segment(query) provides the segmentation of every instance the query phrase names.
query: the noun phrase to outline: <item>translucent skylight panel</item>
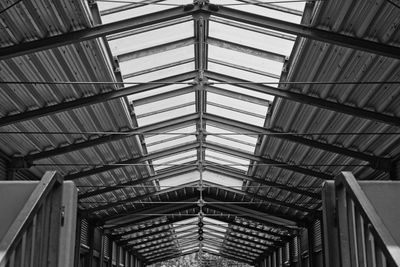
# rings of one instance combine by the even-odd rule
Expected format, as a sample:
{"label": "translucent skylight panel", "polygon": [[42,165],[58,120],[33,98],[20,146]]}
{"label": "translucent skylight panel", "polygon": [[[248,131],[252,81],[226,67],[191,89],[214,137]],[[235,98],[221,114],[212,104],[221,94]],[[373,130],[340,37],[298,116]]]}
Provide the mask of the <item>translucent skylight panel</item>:
{"label": "translucent skylight panel", "polygon": [[[202,175],[204,181],[207,181],[212,183],[219,184],[224,186],[231,187],[239,188],[242,186],[242,182],[240,179],[232,178],[232,177],[219,174],[208,171],[204,171]],[[206,158],[207,156],[207,149],[206,151]]]}
{"label": "translucent skylight panel", "polygon": [[[206,127],[208,134],[206,138],[206,141],[214,142],[220,144],[253,153],[254,151],[257,140],[256,135],[250,136],[242,134],[234,135],[233,136],[234,132],[229,131],[219,128],[208,125]],[[222,133],[226,133],[229,135],[219,135]],[[211,133],[218,133],[218,135],[214,135]]]}
{"label": "translucent skylight panel", "polygon": [[[219,127],[212,126],[207,124],[206,127],[207,132],[210,133],[225,133],[230,134],[228,135],[222,135],[221,137],[229,138],[236,141],[237,142],[243,142],[249,144],[247,145],[255,146],[257,142],[257,135],[252,136],[241,134],[235,135],[231,135],[232,134],[236,133]],[[210,136],[212,135],[208,135],[208,137]]]}
{"label": "translucent skylight panel", "polygon": [[[103,15],[102,14],[102,19],[103,23],[107,23],[121,20],[125,19],[139,16],[164,10],[172,8],[179,5],[183,5],[187,4],[192,3],[192,0],[168,0],[164,1],[151,1],[155,3],[146,5],[140,4],[129,4],[129,1],[126,1],[126,3],[118,3],[118,1],[112,2],[106,2],[98,1],[99,9]],[[127,10],[115,13],[107,14],[111,8],[119,7],[123,7],[126,6]]]}
{"label": "translucent skylight panel", "polygon": [[164,65],[173,63],[181,60],[193,58],[194,56],[194,52],[193,44],[189,46],[183,47],[154,54],[137,58],[127,61],[120,63],[121,72],[125,75],[125,74],[132,73],[149,69]]}
{"label": "translucent skylight panel", "polygon": [[[273,4],[265,3],[267,1],[247,1],[251,4],[245,4],[246,1],[226,0],[211,0],[211,2],[220,5],[226,5],[231,8],[264,16],[282,20],[291,22],[296,23],[300,23],[301,19],[301,15],[300,12],[293,12],[289,13],[279,9],[278,3],[281,1],[273,1]],[[297,5],[285,5],[289,8],[296,9],[300,7]],[[255,2],[260,2],[265,4],[256,5],[251,3]],[[290,14],[292,13],[299,13],[297,14]]]}
{"label": "translucent skylight panel", "polygon": [[185,136],[181,138],[177,138],[173,140],[167,141],[153,145],[147,145],[147,151],[150,153],[161,150],[165,150],[169,148],[171,148],[175,146],[196,141],[196,138],[193,136]]}
{"label": "translucent skylight panel", "polygon": [[[243,94],[260,98],[267,100],[271,102],[274,100],[274,96],[256,91],[247,89],[237,86],[230,84],[215,84],[216,87],[221,88],[226,90]],[[213,80],[209,80],[210,83],[215,82],[217,82]]]}
{"label": "translucent skylight panel", "polygon": [[[172,135],[166,135],[162,134],[149,136],[146,135],[145,140],[146,138],[146,143],[147,145],[151,145],[158,142],[161,142],[169,138],[174,137],[180,134],[191,134],[196,132],[196,126],[194,125],[191,126],[182,128],[178,128],[172,131],[165,132]],[[196,135],[191,135],[194,136]]]}
{"label": "translucent skylight panel", "polygon": [[169,77],[190,71],[193,71],[195,68],[194,61],[189,62],[191,63],[184,64],[180,64],[172,67],[166,68],[162,68],[161,70],[153,71],[149,72],[145,74],[139,75],[126,79],[123,80],[126,82],[151,82],[155,80],[161,79]]}
{"label": "translucent skylight panel", "polygon": [[203,220],[205,224],[209,223],[210,224],[221,225],[225,227],[225,228],[228,227],[228,223],[223,222],[216,219],[211,218],[209,217],[205,217]]}
{"label": "translucent skylight panel", "polygon": [[170,92],[176,90],[181,89],[188,86],[187,84],[170,84],[172,85],[162,86],[161,87],[151,90],[147,90],[143,92],[139,93],[136,93],[128,96],[128,99],[129,101],[142,99],[151,96],[164,93],[166,92]]}
{"label": "translucent skylight panel", "polygon": [[207,101],[210,101],[217,104],[224,105],[228,105],[238,110],[242,110],[243,112],[252,111],[249,113],[255,113],[253,114],[263,117],[261,118],[265,118],[266,113],[269,107],[260,105],[254,103],[250,103],[246,101],[240,100],[230,97],[225,96],[218,94],[207,92]]}
{"label": "translucent skylight panel", "polygon": [[239,28],[212,21],[210,21],[210,31],[209,36],[235,43],[271,52],[282,55],[289,56],[294,45],[294,41],[284,39],[273,36]]}
{"label": "translucent skylight panel", "polygon": [[159,179],[159,184],[161,188],[165,187],[176,186],[189,183],[198,181],[200,176],[200,174],[198,171],[194,171],[194,172],[187,173],[182,175],[178,175],[168,178],[160,180]]}
{"label": "translucent skylight panel", "polygon": [[183,104],[193,102],[195,99],[195,94],[193,93],[190,93],[186,94],[157,101],[142,105],[136,106],[135,107],[135,111],[136,115],[139,116],[143,114],[155,112],[155,111],[167,109],[175,107],[179,104]]}
{"label": "translucent skylight panel", "polygon": [[[154,160],[151,162],[155,165],[154,168],[155,170],[159,170],[178,165],[195,161],[197,160],[197,151],[195,150],[191,150],[193,151],[188,151],[183,153],[179,153],[174,155],[171,155],[167,157]],[[159,186],[162,186],[161,182]]]}
{"label": "translucent skylight panel", "polygon": [[[263,71],[276,75],[280,76],[283,68],[283,63],[256,56],[251,55],[227,49],[214,46],[209,46],[209,58],[218,60],[238,65],[245,67]],[[269,77],[262,75],[257,75],[266,79]]]}
{"label": "translucent skylight panel", "polygon": [[194,93],[176,97],[165,100],[155,102],[151,104],[135,107],[135,111],[137,116],[137,119],[139,126],[142,126],[155,123],[166,120],[186,115],[191,114],[195,112]]}
{"label": "translucent skylight panel", "polygon": [[213,151],[209,149],[206,149],[205,154],[205,160],[208,161],[234,168],[241,170],[247,171],[250,161],[245,159],[236,157],[229,155]]}
{"label": "translucent skylight panel", "polygon": [[[135,34],[125,37],[109,41],[110,48],[114,55],[119,55],[127,53],[133,51],[141,50],[147,48],[157,46],[176,41],[188,38],[193,38],[194,34],[193,29],[193,21],[188,21],[190,22],[181,23],[157,29],[140,33]],[[157,38],[153,37],[157,36]]]}
{"label": "translucent skylight panel", "polygon": [[257,117],[250,115],[245,114],[241,112],[229,110],[225,108],[219,107],[214,105],[210,105],[208,102],[207,107],[207,113],[214,114],[219,116],[226,117],[230,119],[242,122],[246,122],[246,123],[255,125],[259,126],[263,126],[264,124],[265,119],[263,118]]}

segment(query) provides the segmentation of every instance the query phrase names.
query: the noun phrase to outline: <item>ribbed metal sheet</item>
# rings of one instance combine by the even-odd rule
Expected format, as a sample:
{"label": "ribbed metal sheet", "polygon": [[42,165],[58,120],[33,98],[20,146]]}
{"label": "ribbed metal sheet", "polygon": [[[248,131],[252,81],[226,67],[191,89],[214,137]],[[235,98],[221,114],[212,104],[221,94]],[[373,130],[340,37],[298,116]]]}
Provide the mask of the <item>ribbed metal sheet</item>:
{"label": "ribbed metal sheet", "polygon": [[[288,81],[349,81],[353,82],[362,81],[400,81],[400,60],[379,56],[364,52],[316,41],[298,39],[298,49],[292,53],[293,63],[288,75]],[[386,1],[350,1],[340,0],[318,2],[313,19],[312,26],[366,39],[400,46],[400,31],[393,27],[399,23],[399,11]],[[276,130],[299,132],[362,132],[391,133],[396,132],[398,128],[378,122],[327,110],[287,100],[277,99],[274,104],[271,125]],[[399,117],[400,111],[398,85],[299,85],[297,86],[283,86],[284,89],[298,92],[323,99]],[[356,135],[352,136],[313,136],[314,140],[381,157],[392,157],[400,153],[400,148],[396,145],[400,140],[398,135]],[[290,162],[313,164],[359,164],[364,162],[344,156],[320,151],[269,137],[266,150],[271,157],[283,158]],[[320,167],[319,171],[334,175],[343,170],[352,171],[359,179],[387,179],[389,174],[366,167]],[[304,178],[300,178],[301,185]]]}
{"label": "ribbed metal sheet", "polygon": [[[111,82],[116,81],[108,54],[102,39],[91,40],[0,61],[0,79],[4,81],[71,82],[79,81],[86,82]],[[85,28],[92,27],[92,20],[86,1],[52,1],[40,0],[33,3],[23,1],[4,13],[5,20],[1,22],[11,26],[5,31],[0,31],[0,46],[7,46],[60,34]],[[123,98],[44,116],[36,119],[24,121],[1,127],[1,131],[20,132],[92,132],[119,131],[132,129],[135,124],[131,117],[127,102]],[[59,104],[118,89],[115,85],[95,84],[3,84],[0,93],[0,117],[4,117]],[[139,137],[131,137],[122,140],[108,143],[35,161],[34,164],[45,164],[46,166],[33,167],[29,169],[39,177],[47,170],[52,169],[59,171],[63,176],[94,168],[93,164],[102,165],[139,157],[143,154]],[[10,156],[26,156],[83,142],[101,136],[97,134],[3,134],[0,140],[0,149]],[[94,190],[104,185],[113,185],[148,176],[149,170],[145,167],[129,166],[75,180],[82,193]],[[110,201],[148,192],[148,190],[134,190],[127,187],[92,200],[105,202],[107,196]],[[85,167],[80,164],[90,164]]]}

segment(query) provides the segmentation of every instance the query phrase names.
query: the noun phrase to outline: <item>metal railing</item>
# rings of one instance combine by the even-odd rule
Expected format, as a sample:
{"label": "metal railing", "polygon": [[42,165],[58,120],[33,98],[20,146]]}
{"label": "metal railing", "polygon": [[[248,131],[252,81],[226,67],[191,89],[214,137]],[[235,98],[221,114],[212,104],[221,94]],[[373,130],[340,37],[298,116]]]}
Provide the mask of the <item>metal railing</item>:
{"label": "metal railing", "polygon": [[61,177],[55,172],[46,172],[31,194],[0,242],[0,267],[15,267],[19,266],[30,267],[52,267],[57,266],[60,227],[61,223],[61,217],[62,181]]}
{"label": "metal railing", "polygon": [[[327,266],[358,267],[391,267],[400,266],[400,248],[389,229],[386,226],[384,219],[380,216],[361,186],[351,172],[343,172],[335,178],[335,182],[327,182],[324,187],[323,193],[324,207],[324,231],[326,251]],[[364,182],[365,183],[377,183],[374,181]],[[378,192],[385,194],[383,190]]]}

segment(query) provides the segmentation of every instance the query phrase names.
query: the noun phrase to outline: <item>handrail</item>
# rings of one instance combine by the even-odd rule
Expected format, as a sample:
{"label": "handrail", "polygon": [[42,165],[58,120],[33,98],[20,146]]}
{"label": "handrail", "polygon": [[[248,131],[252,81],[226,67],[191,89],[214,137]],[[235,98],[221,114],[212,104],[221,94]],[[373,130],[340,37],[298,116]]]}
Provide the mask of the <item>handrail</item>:
{"label": "handrail", "polygon": [[0,242],[0,267],[6,266],[9,257],[25,231],[34,217],[36,213],[50,192],[54,185],[62,183],[62,178],[54,171],[49,171],[44,174],[41,180],[35,188],[28,199],[24,206],[19,213],[14,221],[11,225],[9,229]]}
{"label": "handrail", "polygon": [[362,214],[368,221],[371,227],[370,228],[375,236],[382,250],[388,258],[395,266],[400,266],[400,249],[399,244],[395,241],[390,233],[370,202],[368,198],[363,191],[360,186],[356,179],[351,172],[342,172],[340,175],[336,176],[336,182],[335,180],[336,187],[343,185],[347,189],[347,193],[352,197],[352,200]]}

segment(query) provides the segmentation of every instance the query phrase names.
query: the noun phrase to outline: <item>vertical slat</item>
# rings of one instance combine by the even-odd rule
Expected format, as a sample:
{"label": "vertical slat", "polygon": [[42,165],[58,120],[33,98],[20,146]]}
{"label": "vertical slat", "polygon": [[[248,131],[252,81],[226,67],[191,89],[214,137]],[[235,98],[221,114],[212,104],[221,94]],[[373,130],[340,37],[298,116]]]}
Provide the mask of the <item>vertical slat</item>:
{"label": "vertical slat", "polygon": [[40,210],[36,217],[37,217],[37,225],[35,231],[35,236],[36,236],[35,240],[33,258],[33,266],[40,266],[43,246],[42,242],[43,238],[42,232],[43,234],[44,229],[43,224],[44,226],[45,210],[45,205],[43,205]]}
{"label": "vertical slat", "polygon": [[358,249],[357,250],[359,262],[360,266],[366,266],[366,255],[365,240],[364,221],[360,213],[359,213],[357,209],[355,214],[356,222],[356,231],[357,245]]}
{"label": "vertical slat", "polygon": [[350,248],[350,254],[352,265],[352,266],[357,267],[363,267],[359,265],[358,255],[357,250],[358,252],[357,241],[356,229],[355,214],[355,208],[354,203],[348,195],[346,194],[347,203],[348,229]]}
{"label": "vertical slat", "polygon": [[48,233],[47,243],[48,249],[46,260],[46,265],[49,267],[54,267],[58,265],[60,236],[61,221],[62,191],[62,186],[55,186],[52,192],[49,196],[48,200],[50,205],[49,226],[46,230]]}
{"label": "vertical slat", "polygon": [[374,239],[371,233],[369,225],[366,225],[365,228],[365,235],[366,239],[365,239],[367,255],[367,262],[366,266],[369,267],[375,267],[375,255]]}
{"label": "vertical slat", "polygon": [[50,227],[51,204],[49,200],[50,197],[47,197],[45,202],[44,205],[44,215],[42,228],[41,235],[42,235],[41,242],[41,247],[42,245],[40,256],[40,266],[46,267],[47,265],[47,259],[49,251],[49,242],[50,234],[48,230]]}
{"label": "vertical slat", "polygon": [[387,264],[386,259],[383,252],[382,251],[379,247],[376,247],[376,265],[380,267],[387,267]]}
{"label": "vertical slat", "polygon": [[31,230],[31,236],[29,254],[29,264],[26,266],[33,267],[35,266],[34,263],[36,257],[35,256],[35,245],[37,241],[36,239],[37,237],[36,233],[37,229],[37,222],[38,214],[36,214],[36,215],[33,219]]}
{"label": "vertical slat", "polygon": [[342,266],[350,267],[354,267],[351,262],[350,248],[349,239],[349,234],[348,236],[349,231],[347,215],[347,201],[346,190],[343,186],[337,189],[337,200],[338,204],[337,208],[338,210],[339,230],[339,234],[340,250]]}

